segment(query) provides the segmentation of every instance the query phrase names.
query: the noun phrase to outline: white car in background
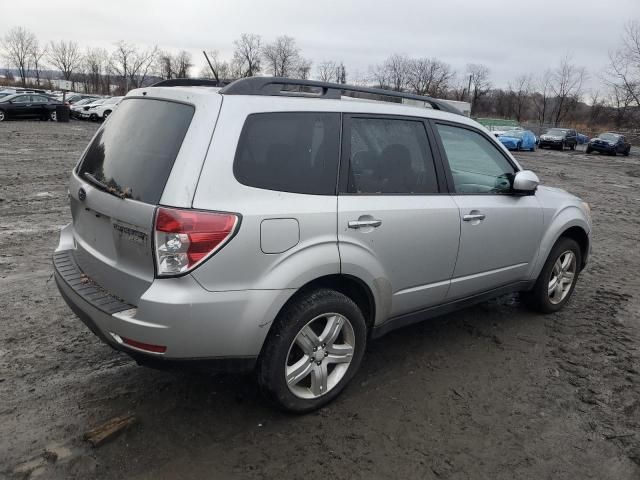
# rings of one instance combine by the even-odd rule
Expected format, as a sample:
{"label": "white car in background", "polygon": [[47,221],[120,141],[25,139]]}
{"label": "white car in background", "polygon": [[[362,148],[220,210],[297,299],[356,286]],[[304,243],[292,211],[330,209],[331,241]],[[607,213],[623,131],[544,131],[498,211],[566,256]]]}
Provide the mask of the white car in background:
{"label": "white car in background", "polygon": [[118,95],[117,97],[111,97],[105,100],[98,105],[92,106],[86,111],[89,113],[88,118],[93,121],[104,120],[116,109],[123,97]]}
{"label": "white car in background", "polygon": [[84,110],[84,107],[94,103],[100,99],[95,97],[93,98],[89,98],[81,100],[71,105],[70,106],[70,114],[71,118],[80,118],[81,114]]}
{"label": "white car in background", "polygon": [[95,113],[95,109],[107,100],[107,98],[101,98],[87,104],[79,106],[79,110],[78,117],[81,119],[86,120],[90,119],[95,120],[98,118],[91,116]]}

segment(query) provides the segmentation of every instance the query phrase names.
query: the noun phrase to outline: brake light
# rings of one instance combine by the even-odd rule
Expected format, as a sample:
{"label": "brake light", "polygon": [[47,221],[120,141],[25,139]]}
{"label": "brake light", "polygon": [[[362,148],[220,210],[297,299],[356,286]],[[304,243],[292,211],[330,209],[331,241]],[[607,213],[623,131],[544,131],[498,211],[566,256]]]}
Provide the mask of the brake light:
{"label": "brake light", "polygon": [[185,273],[191,270],[225,245],[235,233],[239,218],[236,214],[174,209],[160,207],[157,212],[155,224],[155,251],[158,276],[167,276]]}

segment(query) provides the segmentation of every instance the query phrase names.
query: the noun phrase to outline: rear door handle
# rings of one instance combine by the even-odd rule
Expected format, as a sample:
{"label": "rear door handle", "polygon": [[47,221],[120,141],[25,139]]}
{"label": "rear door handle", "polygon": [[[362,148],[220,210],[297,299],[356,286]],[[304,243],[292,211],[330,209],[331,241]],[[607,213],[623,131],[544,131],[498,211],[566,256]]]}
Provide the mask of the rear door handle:
{"label": "rear door handle", "polygon": [[485,215],[481,213],[469,213],[471,214],[464,215],[463,218],[464,221],[468,222],[472,221],[477,220],[481,221],[485,219]]}
{"label": "rear door handle", "polygon": [[353,229],[357,229],[365,227],[379,227],[382,223],[382,221],[378,219],[373,219],[369,220],[365,220],[349,221],[348,223],[348,227]]}

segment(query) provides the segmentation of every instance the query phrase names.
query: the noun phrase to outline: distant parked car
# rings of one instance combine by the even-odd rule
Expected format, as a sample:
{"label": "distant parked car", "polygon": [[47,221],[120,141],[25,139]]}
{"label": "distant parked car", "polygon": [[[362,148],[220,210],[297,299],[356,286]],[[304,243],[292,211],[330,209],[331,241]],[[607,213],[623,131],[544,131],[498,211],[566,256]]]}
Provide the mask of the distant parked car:
{"label": "distant parked car", "polygon": [[535,151],[536,145],[536,138],[532,131],[526,130],[511,130],[505,132],[497,137],[497,138],[507,149],[520,151],[523,150]]}
{"label": "distant parked car", "polygon": [[73,118],[80,118],[80,115],[83,110],[83,107],[88,105],[100,99],[97,97],[92,97],[90,98],[86,98],[74,103],[70,108],[70,116]]}
{"label": "distant parked car", "polygon": [[16,94],[0,98],[0,122],[10,118],[39,118],[43,120],[56,120],[56,106],[62,103],[43,94]]}
{"label": "distant parked car", "polygon": [[548,147],[563,150],[567,147],[574,151],[578,142],[577,137],[577,132],[573,129],[552,128],[540,137],[539,148],[544,148]]}
{"label": "distant parked car", "polygon": [[67,96],[65,101],[70,105],[73,105],[82,100],[87,99],[96,99],[100,98],[95,95],[75,94],[73,94],[75,95]]}
{"label": "distant parked car", "polygon": [[606,153],[610,155],[615,155],[619,153],[628,156],[630,152],[631,145],[626,140],[624,136],[616,133],[606,132],[607,133],[602,133],[597,137],[590,140],[587,146],[586,151],[587,154],[592,153],[594,151],[601,153]]}
{"label": "distant parked car", "polygon": [[590,137],[589,137],[586,135],[579,133],[577,133],[577,143],[581,145],[586,144],[590,141]]}
{"label": "distant parked car", "polygon": [[91,119],[91,115],[95,111],[91,110],[97,107],[103,103],[108,99],[106,98],[99,98],[87,104],[80,106],[78,118],[85,120]]}
{"label": "distant parked car", "polygon": [[122,99],[122,95],[117,97],[111,97],[105,100],[97,105],[95,103],[91,105],[83,115],[87,115],[87,119],[94,121],[105,120],[117,107],[117,106]]}

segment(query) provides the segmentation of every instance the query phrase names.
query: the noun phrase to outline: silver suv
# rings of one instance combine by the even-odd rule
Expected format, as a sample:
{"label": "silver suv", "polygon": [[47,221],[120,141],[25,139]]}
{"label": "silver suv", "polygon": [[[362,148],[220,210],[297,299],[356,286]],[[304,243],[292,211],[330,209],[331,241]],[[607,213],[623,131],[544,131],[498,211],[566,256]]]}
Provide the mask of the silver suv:
{"label": "silver suv", "polygon": [[249,77],[220,89],[185,81],[131,91],[91,141],[71,175],[69,192],[73,222],[62,229],[54,259],[56,283],[70,307],[102,340],[146,365],[161,366],[195,360],[226,371],[254,369],[264,393],[286,410],[310,411],[334,399],[357,372],[368,341],[393,329],[509,292],[521,292],[527,304],[542,312],[555,312],[566,304],[589,255],[591,222],[588,204],[559,189],[540,186],[534,173],[524,170],[492,134],[442,101],[395,92],[308,81]]}

